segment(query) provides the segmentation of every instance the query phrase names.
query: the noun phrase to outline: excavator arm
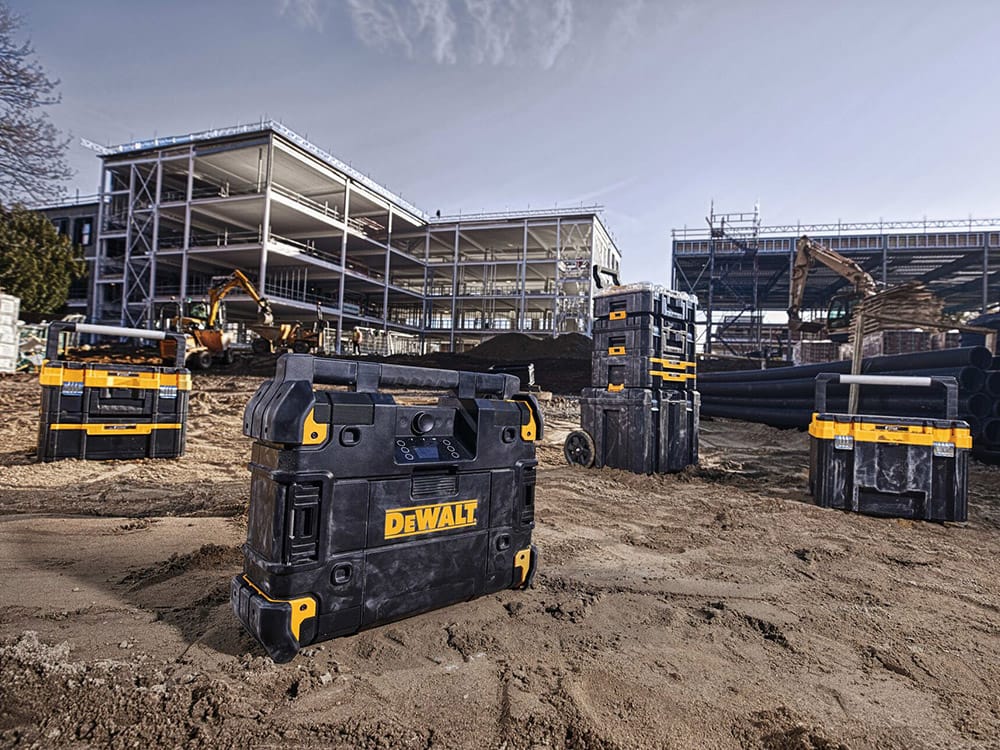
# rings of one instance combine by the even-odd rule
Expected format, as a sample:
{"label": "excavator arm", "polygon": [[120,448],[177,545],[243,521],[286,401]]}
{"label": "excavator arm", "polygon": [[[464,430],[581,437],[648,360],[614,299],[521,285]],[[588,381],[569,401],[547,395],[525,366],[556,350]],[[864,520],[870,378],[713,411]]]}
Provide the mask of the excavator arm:
{"label": "excavator arm", "polygon": [[273,314],[269,302],[261,297],[255,286],[243,272],[237,269],[228,276],[216,279],[209,291],[210,310],[207,325],[210,329],[215,326],[223,299],[235,289],[240,288],[258,305],[258,315],[265,322],[273,321]]}
{"label": "excavator arm", "polygon": [[839,275],[849,281],[859,295],[866,298],[874,295],[878,291],[876,281],[858,263],[830,249],[806,236],[801,236],[797,242],[797,250],[792,271],[788,313],[790,329],[794,332],[799,330],[802,324],[800,313],[809,272],[814,261],[819,261]]}

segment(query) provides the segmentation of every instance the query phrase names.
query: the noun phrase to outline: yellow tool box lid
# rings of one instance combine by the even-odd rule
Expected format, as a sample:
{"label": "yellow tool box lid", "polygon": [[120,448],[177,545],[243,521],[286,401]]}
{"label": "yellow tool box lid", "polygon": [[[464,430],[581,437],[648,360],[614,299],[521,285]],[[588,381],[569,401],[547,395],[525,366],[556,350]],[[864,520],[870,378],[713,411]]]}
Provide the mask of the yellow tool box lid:
{"label": "yellow tool box lid", "polygon": [[968,423],[960,420],[947,420],[884,416],[814,413],[809,428],[809,434],[816,439],[833,440],[839,437],[849,437],[858,442],[874,442],[878,443],[932,446],[936,443],[952,443],[957,448],[972,448],[972,438]]}

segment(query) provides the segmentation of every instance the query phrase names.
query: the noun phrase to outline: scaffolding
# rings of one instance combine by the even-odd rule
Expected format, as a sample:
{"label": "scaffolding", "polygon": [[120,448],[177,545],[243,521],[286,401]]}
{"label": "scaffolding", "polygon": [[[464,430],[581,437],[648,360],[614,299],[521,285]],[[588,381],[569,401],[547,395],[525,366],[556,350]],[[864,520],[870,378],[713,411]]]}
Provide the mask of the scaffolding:
{"label": "scaffolding", "polygon": [[[203,296],[211,277],[241,268],[269,300],[278,318],[291,321],[314,315],[317,309],[336,331],[336,350],[353,326],[381,332],[384,339],[427,348],[462,350],[500,331],[521,331],[545,335],[590,331],[592,288],[590,269],[596,263],[618,269],[621,256],[600,218],[601,206],[431,217],[278,123],[264,122],[101,148],[102,174],[97,206],[96,244],[87,313],[93,321],[137,327],[154,326],[160,308],[174,299]],[[237,293],[227,299],[231,320],[253,319],[255,304]]]}
{"label": "scaffolding", "polygon": [[[788,309],[791,275],[797,238],[804,234],[853,260],[886,287],[920,280],[946,301],[946,313],[984,312],[1000,298],[1000,219],[957,219],[762,225],[758,211],[730,214],[716,213],[713,205],[705,228],[672,229],[672,260],[674,287],[699,295],[705,312],[703,343],[704,351],[734,355],[787,353],[787,329],[776,321]],[[847,281],[824,267],[813,270],[801,308],[809,315],[820,315]]]}

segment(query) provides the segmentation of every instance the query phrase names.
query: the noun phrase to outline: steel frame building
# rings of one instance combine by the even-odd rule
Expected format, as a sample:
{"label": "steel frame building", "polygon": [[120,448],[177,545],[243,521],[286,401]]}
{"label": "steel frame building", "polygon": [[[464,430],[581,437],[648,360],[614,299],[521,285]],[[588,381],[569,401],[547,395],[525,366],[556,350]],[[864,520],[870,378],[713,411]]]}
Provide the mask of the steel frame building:
{"label": "steel frame building", "polygon": [[[320,310],[337,335],[337,352],[345,330],[357,326],[410,340],[413,351],[440,348],[460,350],[498,332],[511,330],[553,335],[571,331],[590,333],[593,264],[619,269],[621,255],[600,219],[600,206],[542,211],[431,217],[277,122],[265,122],[103,148],[95,253],[90,276],[88,315],[94,321],[137,327],[154,326],[160,306],[176,298],[204,296],[213,278],[241,268],[271,303],[278,320],[305,320]],[[252,320],[256,308],[247,296],[233,294],[227,300],[231,319]]]}
{"label": "steel frame building", "polygon": [[[705,228],[672,230],[673,287],[697,294],[705,317],[704,351],[739,355],[774,347],[785,326],[765,321],[767,311],[786,311],[789,304],[789,284],[798,236],[806,235],[854,260],[885,286],[921,280],[945,300],[946,312],[984,312],[1000,300],[1000,219],[930,220],[780,225],[762,226],[758,211],[718,215],[713,208]],[[817,263],[810,275],[801,309],[808,314],[823,314],[832,297],[848,282]]]}

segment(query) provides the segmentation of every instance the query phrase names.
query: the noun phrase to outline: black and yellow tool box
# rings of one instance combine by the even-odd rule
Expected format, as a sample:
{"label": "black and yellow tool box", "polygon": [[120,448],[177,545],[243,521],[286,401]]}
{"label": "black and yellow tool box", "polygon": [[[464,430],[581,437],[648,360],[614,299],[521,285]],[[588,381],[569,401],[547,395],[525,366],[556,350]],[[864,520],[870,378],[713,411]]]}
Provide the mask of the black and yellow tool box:
{"label": "black and yellow tool box", "polygon": [[[957,419],[958,384],[953,377],[910,377],[822,374],[816,377],[816,409],[810,427],[810,489],[814,504],[872,515],[935,521],[967,521],[967,470],[972,441],[968,423]],[[940,387],[945,391],[944,419],[826,413],[826,388],[829,383],[892,387]]]}
{"label": "black and yellow tool box", "polygon": [[650,327],[646,328],[608,330],[593,330],[594,354],[605,354],[614,356],[629,355],[664,356],[672,355],[687,359],[694,359],[695,334],[671,328]]}
{"label": "black and yellow tool box", "polygon": [[[99,460],[150,458],[173,458],[183,454],[191,379],[189,371],[184,368],[184,335],[155,331],[63,322],[51,323],[48,331],[46,358],[39,373],[42,388],[37,458],[43,461],[71,458]],[[60,336],[64,333],[87,334],[120,338],[141,338],[155,340],[171,337],[177,340],[177,367],[165,367],[127,363],[113,364],[66,361],[60,358]]]}
{"label": "black and yellow tool box", "polygon": [[[277,662],[289,661],[303,646],[501,590],[529,586],[538,560],[532,542],[536,470],[535,443],[542,435],[542,416],[533,395],[520,392],[514,375],[461,372],[376,364],[289,354],[278,359],[274,378],[260,387],[245,409],[244,434],[253,438],[247,542],[244,547],[244,572],[232,579],[231,602],[238,619]],[[379,389],[392,387],[446,391],[431,405],[403,405]],[[321,389],[322,385],[347,385],[349,390]]]}
{"label": "black and yellow tool box", "polygon": [[603,388],[612,392],[633,389],[694,390],[696,383],[696,362],[669,356],[621,355],[612,357],[597,350],[592,357],[592,383],[595,388]]}
{"label": "black and yellow tool box", "polygon": [[640,313],[624,314],[614,317],[609,316],[597,317],[593,320],[592,331],[614,331],[632,329],[657,329],[662,328],[690,333],[693,329],[696,306],[691,305],[691,317],[684,319],[663,316],[650,313]]}
{"label": "black and yellow tool box", "polygon": [[683,321],[693,321],[697,308],[697,299],[691,295],[652,284],[643,283],[612,287],[594,296],[594,320],[625,321],[631,316],[651,314],[657,317]]}
{"label": "black and yellow tool box", "polygon": [[617,393],[594,388],[583,390],[580,401],[582,430],[570,433],[563,447],[568,463],[586,466],[619,468],[642,474],[679,472],[688,466],[697,464],[700,397],[696,391],[664,391],[649,389],[627,389]]}

